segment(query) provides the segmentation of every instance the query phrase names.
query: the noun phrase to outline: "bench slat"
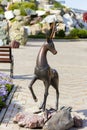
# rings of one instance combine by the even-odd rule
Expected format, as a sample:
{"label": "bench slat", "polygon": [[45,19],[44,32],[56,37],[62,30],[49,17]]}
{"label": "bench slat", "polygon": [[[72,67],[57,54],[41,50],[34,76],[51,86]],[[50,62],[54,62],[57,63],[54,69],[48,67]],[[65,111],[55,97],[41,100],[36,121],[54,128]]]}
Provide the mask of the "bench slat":
{"label": "bench slat", "polygon": [[9,52],[9,48],[8,50],[6,49],[7,50],[3,49],[0,49],[0,52]]}
{"label": "bench slat", "polygon": [[9,46],[0,46],[0,48],[12,48]]}
{"label": "bench slat", "polygon": [[7,58],[0,58],[0,62],[4,63],[8,62],[6,63],[11,63],[11,59]]}
{"label": "bench slat", "polygon": [[0,63],[10,63],[11,64],[10,69],[10,76],[13,77],[13,67],[14,63],[13,59],[11,46],[0,46]]}
{"label": "bench slat", "polygon": [[9,56],[9,54],[5,53],[7,54],[1,53],[0,52],[0,57],[3,56]]}

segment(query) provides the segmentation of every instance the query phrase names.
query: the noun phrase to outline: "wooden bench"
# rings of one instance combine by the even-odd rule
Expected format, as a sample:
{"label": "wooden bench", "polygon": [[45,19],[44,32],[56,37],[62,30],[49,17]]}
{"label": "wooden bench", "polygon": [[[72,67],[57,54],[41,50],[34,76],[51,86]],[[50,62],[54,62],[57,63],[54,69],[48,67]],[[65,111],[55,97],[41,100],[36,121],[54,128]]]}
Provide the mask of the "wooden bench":
{"label": "wooden bench", "polygon": [[10,63],[11,64],[10,67],[9,71],[10,69],[10,77],[13,77],[13,69],[14,63],[12,54],[12,50],[11,46],[0,46],[0,63]]}

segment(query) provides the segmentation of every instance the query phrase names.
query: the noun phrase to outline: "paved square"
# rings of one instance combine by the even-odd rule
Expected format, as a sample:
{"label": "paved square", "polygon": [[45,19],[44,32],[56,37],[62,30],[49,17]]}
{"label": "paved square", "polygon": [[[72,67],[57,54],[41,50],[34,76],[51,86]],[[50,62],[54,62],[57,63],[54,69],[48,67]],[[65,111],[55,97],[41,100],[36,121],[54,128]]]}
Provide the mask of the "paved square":
{"label": "paved square", "polygon": [[[49,65],[57,70],[59,74],[59,90],[60,94],[59,101],[59,108],[64,105],[67,106],[72,106],[72,110],[74,111],[78,111],[81,115],[82,118],[85,119],[83,124],[83,128],[79,129],[74,129],[74,128],[71,130],[87,130],[87,41],[85,40],[80,41],[68,40],[54,40],[55,46],[58,52],[57,55],[53,55],[52,53],[48,52],[47,57]],[[42,81],[37,80],[33,86],[35,93],[39,101],[35,103],[32,98],[31,94],[28,88],[28,86],[32,78],[34,70],[37,55],[39,50],[41,46],[45,41],[46,40],[30,40],[27,44],[26,46],[22,46],[21,45],[19,49],[13,49],[14,61],[14,83],[19,86],[12,99],[11,104],[10,104],[3,120],[0,126],[0,130],[27,130],[29,129],[19,127],[19,126],[13,123],[13,119],[17,112],[22,111],[33,111],[37,110],[39,106],[43,99],[44,91],[44,86],[42,82]],[[47,106],[48,108],[56,106],[55,105],[55,90],[51,87],[50,86],[49,97],[48,95]],[[3,63],[3,67],[5,67],[4,65]]]}

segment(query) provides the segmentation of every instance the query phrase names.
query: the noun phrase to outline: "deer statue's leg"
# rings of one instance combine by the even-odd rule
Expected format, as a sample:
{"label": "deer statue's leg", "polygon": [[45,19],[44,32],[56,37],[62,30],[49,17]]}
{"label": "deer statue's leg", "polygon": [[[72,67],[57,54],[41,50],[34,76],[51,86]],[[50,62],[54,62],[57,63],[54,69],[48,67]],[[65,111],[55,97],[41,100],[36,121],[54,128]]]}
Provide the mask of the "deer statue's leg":
{"label": "deer statue's leg", "polygon": [[34,100],[35,100],[36,103],[37,101],[37,97],[36,97],[32,88],[32,86],[34,83],[34,82],[39,78],[35,75],[30,83],[28,87],[29,87],[30,90]]}
{"label": "deer statue's leg", "polygon": [[59,98],[59,88],[58,90],[59,84],[59,79],[58,74],[55,70],[55,74],[51,81],[51,85],[52,85],[54,89],[55,87],[56,93],[56,107],[55,105],[56,109],[57,110],[58,110]]}
{"label": "deer statue's leg", "polygon": [[46,102],[48,94],[49,85],[48,81],[46,81],[44,82],[45,88],[45,90],[43,102],[39,108],[39,109],[43,109],[44,112],[46,107]]}
{"label": "deer statue's leg", "polygon": [[59,100],[59,91],[60,90],[56,89],[56,110],[58,110]]}
{"label": "deer statue's leg", "polygon": [[56,91],[56,107],[55,105],[56,109],[57,110],[58,110],[59,100],[59,88],[58,90],[59,83],[59,79],[55,79],[55,86],[54,87]]}

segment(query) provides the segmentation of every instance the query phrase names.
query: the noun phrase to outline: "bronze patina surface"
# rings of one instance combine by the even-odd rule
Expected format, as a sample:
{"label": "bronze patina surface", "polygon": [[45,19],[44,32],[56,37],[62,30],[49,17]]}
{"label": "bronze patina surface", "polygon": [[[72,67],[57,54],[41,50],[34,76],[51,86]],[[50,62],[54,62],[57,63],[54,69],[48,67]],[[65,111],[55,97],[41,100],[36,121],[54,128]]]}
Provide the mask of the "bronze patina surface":
{"label": "bronze patina surface", "polygon": [[57,54],[57,52],[55,48],[55,46],[53,42],[52,38],[54,34],[54,26],[51,34],[50,37],[48,37],[46,42],[44,43],[40,49],[37,57],[35,70],[34,72],[34,76],[31,82],[30,83],[29,88],[32,94],[34,100],[37,101],[37,98],[33,90],[32,86],[37,79],[42,80],[44,84],[45,88],[44,99],[42,105],[41,104],[40,109],[42,109],[44,111],[46,107],[46,102],[48,94],[49,86],[52,85],[53,87],[54,89],[55,87],[56,93],[56,110],[58,109],[58,105],[59,93],[58,87],[59,79],[58,74],[56,70],[51,68],[48,63],[46,56],[48,51],[49,51],[53,54],[55,54],[53,55]]}

